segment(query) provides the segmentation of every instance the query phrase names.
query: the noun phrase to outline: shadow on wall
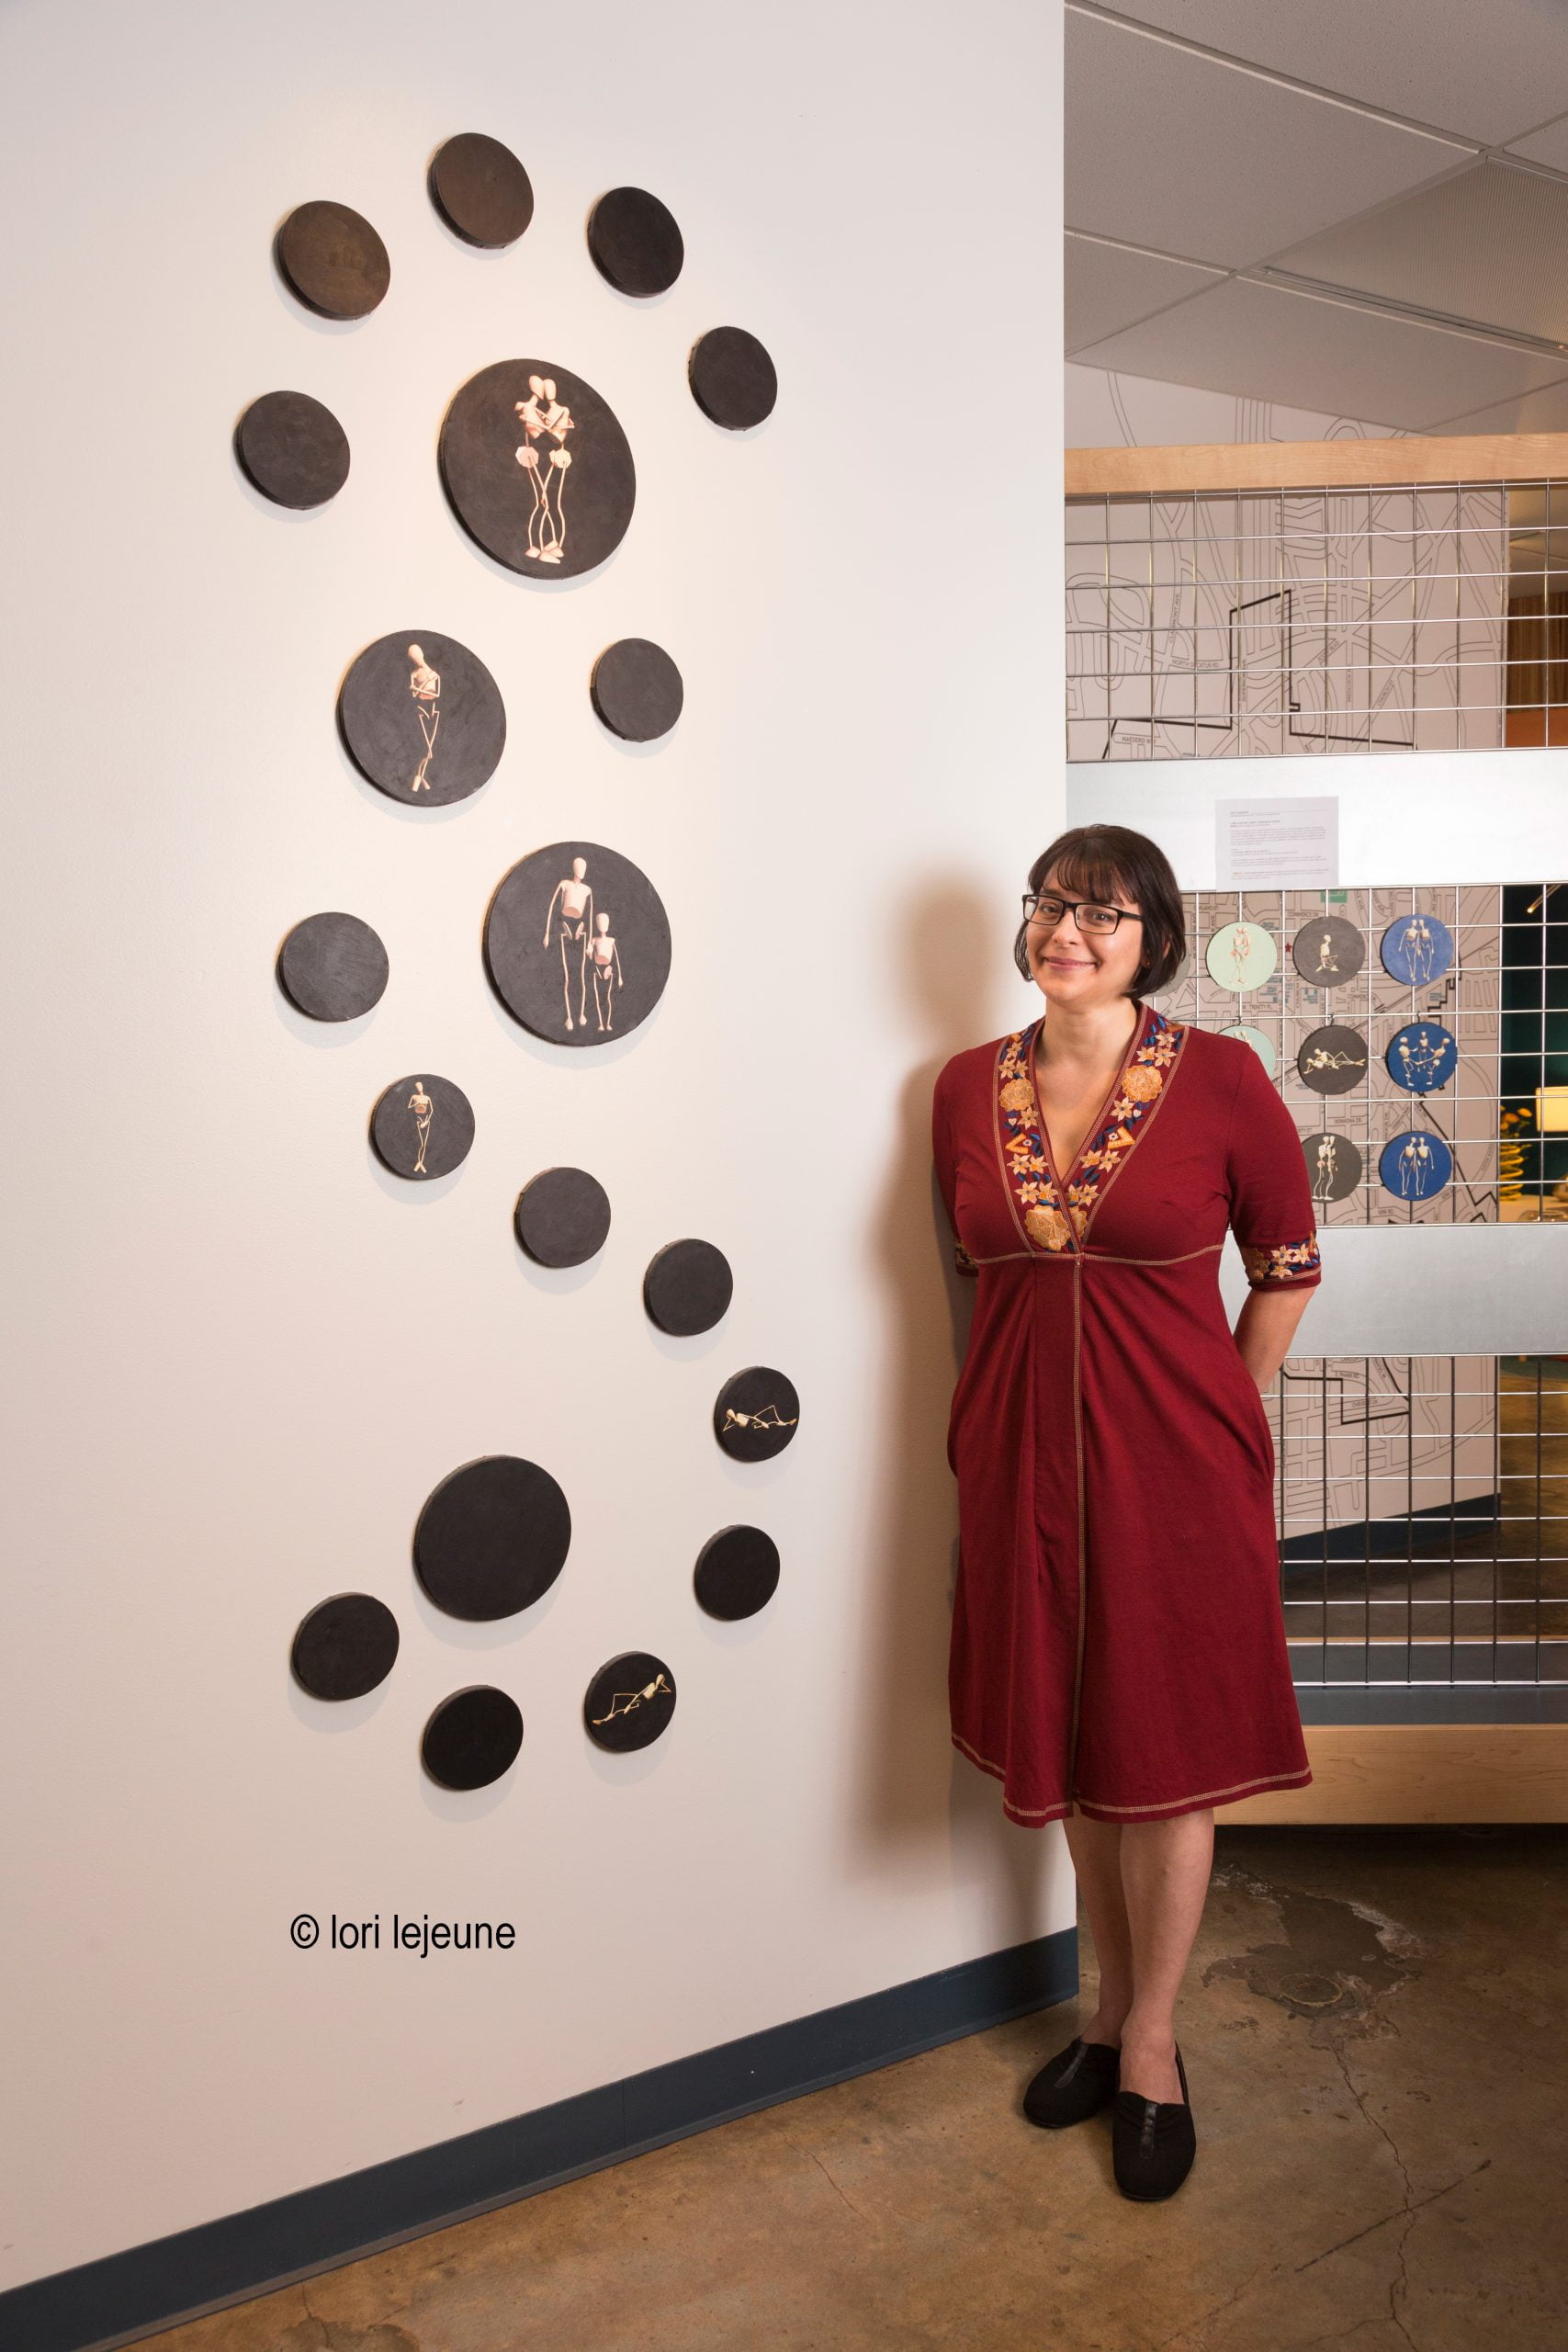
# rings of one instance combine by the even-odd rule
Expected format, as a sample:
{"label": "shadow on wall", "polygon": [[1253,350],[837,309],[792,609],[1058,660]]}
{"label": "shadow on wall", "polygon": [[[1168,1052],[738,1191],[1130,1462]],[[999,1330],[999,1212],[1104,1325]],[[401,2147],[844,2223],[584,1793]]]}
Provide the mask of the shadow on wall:
{"label": "shadow on wall", "polygon": [[914,1849],[940,1837],[969,1867],[998,1880],[998,1909],[1014,1913],[998,1940],[1000,1947],[1041,1933],[1042,1896],[1056,1843],[1006,1822],[998,1785],[963,1758],[951,1744],[947,1693],[952,1590],[957,1568],[956,1492],[945,1449],[952,1392],[966,1345],[976,1284],[954,1269],[951,1232],[931,1165],[931,1105],[935,1077],[952,1055],[986,1041],[998,960],[1009,952],[995,907],[971,888],[942,881],[913,895],[900,910],[895,935],[916,944],[904,964],[924,1040],[921,1058],[904,1089],[875,1230],[878,1262],[889,1293],[891,1362],[868,1566],[873,1579],[863,1749],[859,1774],[869,1866],[885,1873],[903,1844]]}

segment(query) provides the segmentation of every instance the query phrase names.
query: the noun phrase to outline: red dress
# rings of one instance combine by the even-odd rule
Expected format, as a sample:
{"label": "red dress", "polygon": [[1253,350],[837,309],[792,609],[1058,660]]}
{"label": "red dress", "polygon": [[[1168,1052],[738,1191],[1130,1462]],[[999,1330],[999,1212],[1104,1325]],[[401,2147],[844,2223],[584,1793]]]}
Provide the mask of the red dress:
{"label": "red dress", "polygon": [[953,1742],[1002,1784],[1004,1812],[1021,1826],[1041,1826],[1072,1811],[1117,1823],[1164,1817],[1312,1780],[1289,1666],[1280,1603],[1273,1501],[1274,1452],[1266,1410],[1228,1327],[1217,1277],[1226,1228],[1234,1229],[1253,1286],[1300,1288],[1321,1279],[1310,1180],[1294,1125],[1251,1045],[1176,1023],[1140,1001],[1140,1020],[1085,1148],[1063,1182],[1054,1165],[1032,1074],[1035,1025],[952,1058],[935,1086],[932,1135],[939,1176],[964,1270],[977,1272],[976,1310],[950,1419],[949,1458],[959,1483],[960,1556],[948,1677]]}

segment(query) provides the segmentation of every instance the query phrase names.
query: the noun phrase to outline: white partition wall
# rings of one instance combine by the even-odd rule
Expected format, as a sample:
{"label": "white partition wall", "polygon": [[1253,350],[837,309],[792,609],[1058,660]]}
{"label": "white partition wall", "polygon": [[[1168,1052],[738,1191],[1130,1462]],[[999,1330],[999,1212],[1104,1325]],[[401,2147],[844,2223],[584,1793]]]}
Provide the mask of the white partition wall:
{"label": "white partition wall", "polygon": [[[491,0],[277,0],[266,10],[28,0],[0,20],[6,91],[6,493],[8,1595],[6,2013],[28,2027],[7,2096],[5,2283],[33,2279],[1072,1923],[1071,1875],[1059,1840],[1006,1826],[993,1789],[949,1749],[944,1682],[954,1511],[942,1443],[955,1341],[925,1133],[933,1069],[1012,1019],[1011,915],[1028,863],[1061,820],[1058,28],[1054,6],[738,9],[709,0],[599,0],[551,19]],[[619,553],[593,578],[533,589],[477,552],[442,497],[434,439],[449,397],[490,360],[549,354],[611,401],[637,457],[637,510]],[[657,1013],[615,1048],[575,1057],[526,1037],[486,988],[479,941],[488,895],[516,858],[568,835],[605,841],[646,869],[670,910],[675,962]],[[333,730],[339,677],[371,639],[420,625],[470,645],[502,689],[510,740],[494,780],[459,807],[412,812],[359,780]],[[571,1555],[548,1599],[515,1621],[461,1624],[423,1600],[409,1559],[419,1505],[448,1470],[487,1452],[529,1455],[558,1476],[574,1513]],[[342,494],[307,514],[270,507],[238,474],[229,438],[246,402],[280,386],[312,392],[343,420],[354,459]],[[290,207],[326,196],[366,213],[392,259],[387,300],[357,324],[312,318],[280,286],[268,248]],[[376,925],[393,974],[378,1011],[340,1032],[295,1014],[272,973],[292,923],[342,907]],[[331,1711],[290,1684],[289,1638],[317,1600],[356,1588],[394,1607],[403,1646],[379,1691]],[[469,1094],[478,1139],[460,1172],[423,1194],[378,1169],[365,1127],[382,1086],[431,1064]],[[504,254],[462,247],[425,195],[432,150],[468,129],[504,139],[533,176],[534,224]],[[421,1777],[420,1727],[443,1695],[479,1680],[513,1692],[527,1730],[504,1783],[455,1797]],[[613,294],[583,243],[593,198],[621,182],[660,195],[686,237],[680,281],[650,304]],[[529,1267],[509,1226],[519,1186],[557,1162],[598,1173],[615,1212],[603,1258],[570,1277]],[[685,675],[685,715],[658,746],[618,744],[589,706],[592,659],[628,634],[666,645]],[[671,1732],[639,1756],[604,1757],[581,1728],[587,1679],[625,1648],[668,1657],[681,1690]],[[293,1916],[511,1919],[512,1952],[420,1959],[291,1948]],[[716,431],[686,389],[687,350],[716,323],[749,327],[777,361],[779,406],[753,435]],[[640,1304],[648,1259],[684,1234],[718,1243],[737,1277],[729,1317],[705,1339],[661,1339]],[[719,1381],[753,1362],[784,1367],[803,1400],[796,1442],[763,1469],[727,1463],[709,1428]],[[784,1579],[762,1616],[724,1627],[694,1606],[692,1564],[709,1533],[743,1519],[775,1535]]]}

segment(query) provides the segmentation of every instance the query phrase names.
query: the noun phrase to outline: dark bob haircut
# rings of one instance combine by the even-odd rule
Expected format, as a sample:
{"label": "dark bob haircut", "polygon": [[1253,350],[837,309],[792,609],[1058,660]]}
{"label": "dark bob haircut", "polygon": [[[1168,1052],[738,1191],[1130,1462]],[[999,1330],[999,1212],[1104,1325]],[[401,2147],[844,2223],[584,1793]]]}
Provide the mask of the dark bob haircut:
{"label": "dark bob haircut", "polygon": [[[1066,893],[1090,901],[1135,903],[1142,913],[1142,956],[1127,995],[1138,997],[1157,992],[1169,983],[1186,954],[1186,932],[1180,892],[1172,868],[1161,849],[1145,835],[1116,825],[1098,824],[1070,829],[1055,838],[1029,869],[1028,888],[1037,892],[1053,871]],[[1014,959],[1024,978],[1033,979],[1025,944],[1027,925],[1021,925],[1014,943]]]}

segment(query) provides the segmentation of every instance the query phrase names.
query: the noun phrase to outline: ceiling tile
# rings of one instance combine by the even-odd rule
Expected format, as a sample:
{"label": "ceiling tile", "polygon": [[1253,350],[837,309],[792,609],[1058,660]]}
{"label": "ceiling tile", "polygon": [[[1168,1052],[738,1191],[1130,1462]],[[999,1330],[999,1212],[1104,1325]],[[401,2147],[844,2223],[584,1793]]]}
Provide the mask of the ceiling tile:
{"label": "ceiling tile", "polygon": [[1066,118],[1066,221],[1073,229],[1225,267],[1246,266],[1346,217],[1405,192],[1465,161],[1464,149],[1393,126],[1101,20],[1071,12],[1067,19]]}
{"label": "ceiling tile", "polygon": [[1412,431],[1531,391],[1568,376],[1568,364],[1244,280],[1229,280],[1074,356],[1078,363],[1310,408]]}
{"label": "ceiling tile", "polygon": [[1427,429],[1441,434],[1508,434],[1568,432],[1568,379],[1557,385],[1457,417],[1438,420]]}
{"label": "ceiling tile", "polygon": [[1517,143],[1519,137],[1568,106],[1568,40],[1560,6],[1532,0],[1315,0],[1310,8],[1261,4],[1259,0],[1116,0],[1117,13],[1239,58],[1485,144]]}
{"label": "ceiling tile", "polygon": [[1510,152],[1550,167],[1568,172],[1568,113],[1528,137],[1510,142]]}
{"label": "ceiling tile", "polygon": [[1561,261],[1568,242],[1568,182],[1496,163],[1483,163],[1459,175],[1271,256],[1280,266],[1339,286],[1568,344],[1568,283]]}
{"label": "ceiling tile", "polygon": [[1069,235],[1065,240],[1066,349],[1070,355],[1079,345],[1098,341],[1213,282],[1215,274],[1190,265]]}

